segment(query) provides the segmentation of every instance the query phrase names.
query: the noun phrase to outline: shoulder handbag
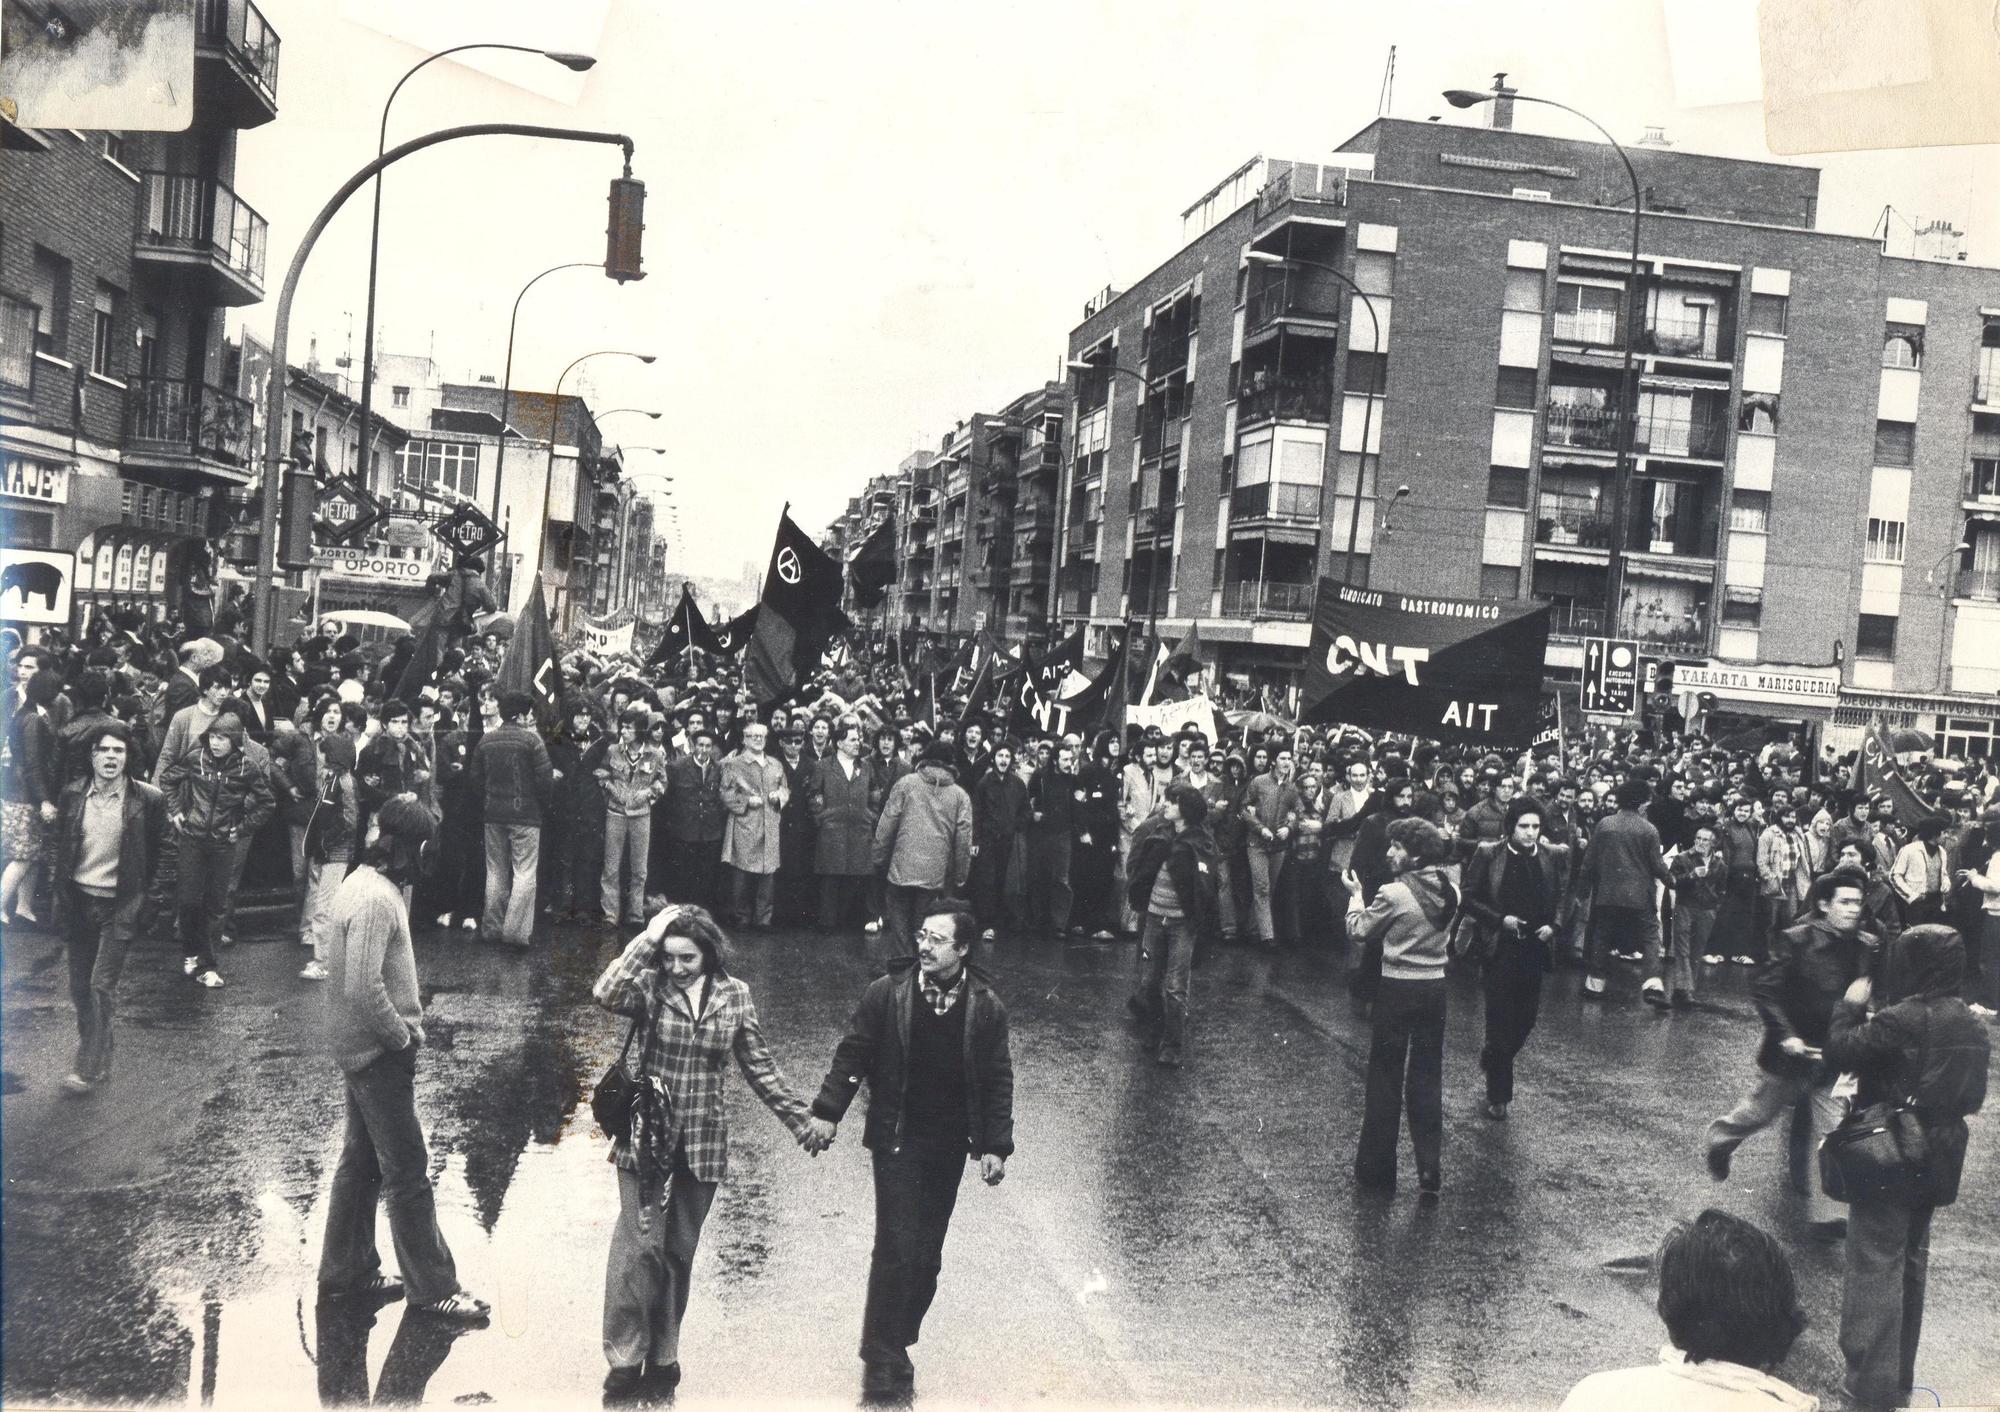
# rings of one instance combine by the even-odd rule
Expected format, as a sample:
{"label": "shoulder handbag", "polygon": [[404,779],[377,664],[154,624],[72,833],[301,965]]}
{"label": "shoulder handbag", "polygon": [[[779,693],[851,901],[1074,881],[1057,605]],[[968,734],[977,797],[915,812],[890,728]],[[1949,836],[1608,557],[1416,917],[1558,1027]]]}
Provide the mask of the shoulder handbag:
{"label": "shoulder handbag", "polygon": [[591,1105],[594,1116],[601,1130],[614,1141],[624,1139],[628,1134],[631,1110],[639,1088],[624,1064],[642,1020],[634,1019],[629,1028],[619,1055],[596,1084],[592,1094]]}
{"label": "shoulder handbag", "polygon": [[[1847,1204],[1858,1200],[1901,1201],[1919,1197],[1929,1184],[1928,1142],[1913,1094],[1898,1102],[1885,1100],[1849,1110],[1838,1125],[1822,1139],[1818,1153],[1822,1190],[1829,1199]],[[1914,1082],[1920,1082],[1927,1060],[1929,1016],[1927,1011]]]}

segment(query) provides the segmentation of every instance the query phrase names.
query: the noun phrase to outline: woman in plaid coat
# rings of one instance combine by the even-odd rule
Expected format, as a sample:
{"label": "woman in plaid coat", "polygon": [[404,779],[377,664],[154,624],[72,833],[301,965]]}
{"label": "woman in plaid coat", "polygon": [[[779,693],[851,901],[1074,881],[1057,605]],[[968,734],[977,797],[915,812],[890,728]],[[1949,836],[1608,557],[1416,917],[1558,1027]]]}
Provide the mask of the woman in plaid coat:
{"label": "woman in plaid coat", "polygon": [[641,1090],[632,1127],[613,1145],[621,1207],[609,1250],[602,1341],[610,1369],[605,1386],[607,1404],[667,1396],[679,1381],[678,1334],[689,1296],[689,1273],[702,1227],[727,1164],[727,1119],[722,1085],[725,1064],[732,1054],[753,1091],[805,1147],[811,1133],[809,1107],[791,1088],[768,1049],[749,988],[728,974],[722,958],[723,934],[708,911],[698,906],[671,906],[660,912],[598,979],[594,994],[601,1006],[637,1021],[635,1043],[623,1062]]}

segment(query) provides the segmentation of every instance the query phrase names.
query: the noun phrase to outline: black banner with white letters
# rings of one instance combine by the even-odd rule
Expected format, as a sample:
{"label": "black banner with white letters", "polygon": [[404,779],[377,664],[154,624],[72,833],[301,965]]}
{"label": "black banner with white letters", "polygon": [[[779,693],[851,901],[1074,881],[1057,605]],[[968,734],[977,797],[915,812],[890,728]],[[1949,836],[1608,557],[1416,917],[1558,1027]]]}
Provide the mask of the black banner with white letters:
{"label": "black banner with white letters", "polygon": [[1530,741],[1541,728],[1541,693],[1548,620],[1547,604],[1468,600],[1346,586],[1330,578],[1320,579],[1302,688],[1302,721],[1351,723],[1446,742],[1519,745]]}

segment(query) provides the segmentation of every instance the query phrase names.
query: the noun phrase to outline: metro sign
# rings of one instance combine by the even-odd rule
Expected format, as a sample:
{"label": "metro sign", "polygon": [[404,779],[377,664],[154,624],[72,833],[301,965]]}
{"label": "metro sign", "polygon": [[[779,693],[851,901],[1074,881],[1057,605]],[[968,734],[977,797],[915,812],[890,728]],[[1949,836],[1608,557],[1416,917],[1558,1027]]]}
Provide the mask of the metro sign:
{"label": "metro sign", "polygon": [[432,533],[452,551],[455,565],[484,554],[500,541],[501,535],[491,519],[473,505],[462,503],[432,527]]}
{"label": "metro sign", "polygon": [[352,544],[387,516],[387,510],[380,500],[350,477],[342,476],[325,484],[317,494],[315,532],[321,542],[333,545]]}

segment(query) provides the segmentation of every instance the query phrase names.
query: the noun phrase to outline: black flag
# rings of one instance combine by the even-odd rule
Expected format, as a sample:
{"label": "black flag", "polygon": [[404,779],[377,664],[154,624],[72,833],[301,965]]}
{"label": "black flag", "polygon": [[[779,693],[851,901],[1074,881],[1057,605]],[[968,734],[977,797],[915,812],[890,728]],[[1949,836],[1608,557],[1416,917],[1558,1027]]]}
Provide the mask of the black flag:
{"label": "black flag", "polygon": [[873,608],[883,601],[887,586],[896,581],[898,574],[893,520],[885,517],[865,539],[849,564],[848,577],[853,587],[855,604],[863,608]]}
{"label": "black flag", "polygon": [[754,603],[750,608],[715,629],[716,651],[726,654],[740,651],[749,640],[754,631],[758,615],[758,607]]}
{"label": "black flag", "polygon": [[689,648],[711,653],[719,651],[714,631],[704,619],[689,586],[684,583],[682,597],[651,660],[657,665],[685,655]]}
{"label": "black flag", "polygon": [[744,664],[744,680],[758,705],[769,705],[786,698],[818,668],[827,641],[850,625],[840,608],[841,578],[839,566],[783,512],[768,567],[755,629],[751,636]]}
{"label": "black flag", "polygon": [[525,691],[535,699],[539,717],[546,722],[554,718],[562,690],[562,677],[539,574],[520,618],[497,677],[499,689]]}

